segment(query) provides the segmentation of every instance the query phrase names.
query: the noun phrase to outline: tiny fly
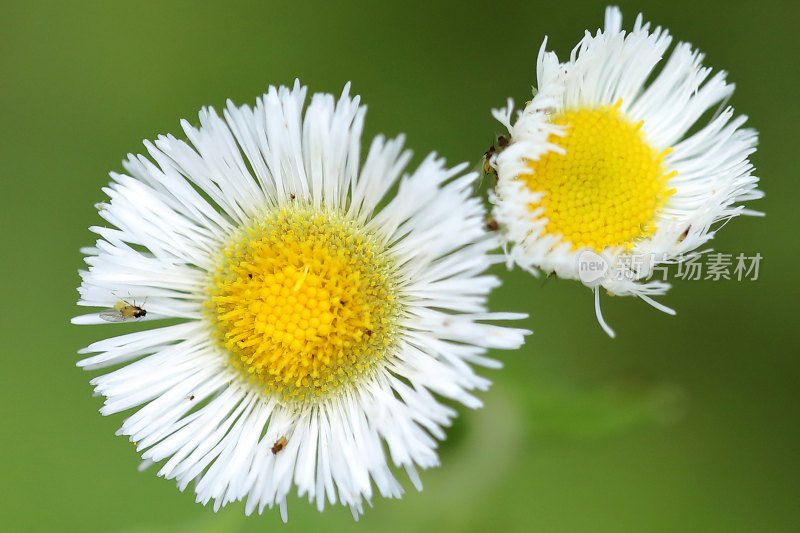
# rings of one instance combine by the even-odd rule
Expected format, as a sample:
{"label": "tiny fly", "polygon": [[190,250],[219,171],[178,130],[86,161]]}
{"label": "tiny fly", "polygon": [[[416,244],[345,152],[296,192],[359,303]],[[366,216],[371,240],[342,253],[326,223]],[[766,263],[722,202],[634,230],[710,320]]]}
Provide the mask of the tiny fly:
{"label": "tiny fly", "polygon": [[145,309],[135,304],[135,302],[131,304],[121,300],[112,308],[100,313],[100,318],[109,322],[122,322],[130,320],[143,318],[148,313]]}

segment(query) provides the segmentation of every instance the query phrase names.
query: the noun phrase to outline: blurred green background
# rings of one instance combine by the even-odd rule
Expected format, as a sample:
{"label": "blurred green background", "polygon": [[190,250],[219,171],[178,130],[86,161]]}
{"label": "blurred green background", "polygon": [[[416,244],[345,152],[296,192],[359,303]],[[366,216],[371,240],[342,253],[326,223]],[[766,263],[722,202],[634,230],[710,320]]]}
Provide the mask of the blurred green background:
{"label": "blurred green background", "polygon": [[785,2],[623,2],[628,28],[637,12],[704,50],[711,67],[728,70],[737,87],[732,103],[761,133],[761,149],[753,158],[768,197],[753,206],[769,216],[732,221],[713,244],[721,252],[764,255],[758,281],[679,282],[663,301],[679,310],[676,317],[665,316],[636,299],[604,298],[604,312],[619,338],[609,340],[595,322],[590,292],[574,282],[546,281],[497,269],[507,282],[493,297],[493,308],[531,312],[526,325],[536,331],[520,352],[494,354],[505,362],[504,371],[483,372],[496,381],[479,412],[463,412],[442,448],[443,467],[423,474],[424,492],[409,491],[403,500],[376,500],[357,526],[346,509],[333,507],[320,514],[303,500],[291,499],[289,525],[282,525],[277,511],[245,519],[241,503],[215,514],[150,471],[137,473],[138,458],[125,438],[113,436],[124,416],[101,417],[87,381],[93,376],[76,368],[76,350],[119,329],[70,326],[82,262],[78,249],[94,241],[86,227],[99,221],[92,204],[104,198],[101,189],[127,152],[142,152],[141,139],[179,130],[179,118],[194,120],[201,105],[222,106],[226,98],[249,104],[271,84],[290,84],[297,76],[314,91],[339,92],[348,79],[369,106],[365,133],[407,134],[416,162],[435,149],[453,164],[466,160],[476,164],[500,130],[488,112],[511,96],[520,104],[529,98],[537,52],[544,34],[563,58],[586,30],[601,26],[604,4],[595,2],[287,2],[147,2],[134,3],[4,2],[0,16],[0,159],[2,182],[2,278],[7,285],[0,325],[5,346],[2,397],[0,527],[5,531],[153,532],[340,531],[535,531],[540,532],[797,531],[800,525],[797,328],[798,272],[798,197],[796,134],[788,131],[798,123],[797,4]]}

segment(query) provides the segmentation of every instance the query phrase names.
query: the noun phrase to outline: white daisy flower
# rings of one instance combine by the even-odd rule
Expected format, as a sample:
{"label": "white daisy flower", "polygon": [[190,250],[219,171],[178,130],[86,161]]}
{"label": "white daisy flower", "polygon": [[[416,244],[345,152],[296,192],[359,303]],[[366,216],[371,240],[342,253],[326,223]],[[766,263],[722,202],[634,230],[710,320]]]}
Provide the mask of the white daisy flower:
{"label": "white daisy flower", "polygon": [[484,323],[488,321],[523,318],[520,314],[487,312],[487,297],[500,280],[483,272],[495,261],[488,253],[499,244],[484,232],[485,215],[479,200],[471,196],[475,174],[459,175],[464,166],[448,169],[432,154],[410,175],[402,175],[411,153],[402,150],[403,139],[375,138],[360,170],[360,145],[365,110],[346,88],[337,103],[331,95],[315,94],[304,112],[306,88],[296,83],[293,89],[271,87],[253,108],[228,104],[221,119],[212,108],[200,111],[200,128],[181,122],[190,144],[169,135],[144,143],[151,158],[130,155],[124,165],[129,175],[114,173],[99,214],[113,227],[91,227],[100,237],[94,247],[84,250],[89,269],[81,272],[80,305],[112,309],[74,318],[74,324],[180,319],[163,326],[95,342],[80,352],[93,355],[78,363],[86,369],[118,368],[91,381],[97,393],[106,397],[102,415],[136,409],[117,432],[134,442],[146,465],[163,461],[158,475],[176,480],[181,491],[194,480],[198,503],[214,502],[214,508],[245,498],[247,514],[278,504],[286,521],[286,496],[294,487],[322,510],[326,502],[348,505],[356,519],[373,495],[373,485],[383,497],[399,497],[403,491],[388,463],[404,468],[415,487],[421,488],[416,469],[438,466],[437,443],[457,412],[437,401],[435,394],[477,409],[482,403],[470,391],[486,389],[491,382],[475,373],[470,364],[496,368],[500,364],[484,356],[488,348],[517,349],[527,331]]}
{"label": "white daisy flower", "polygon": [[[675,262],[697,255],[696,249],[714,236],[716,224],[742,214],[756,215],[738,203],[763,197],[747,157],[756,150],[757,132],[742,127],[747,117],[734,117],[733,109],[724,105],[734,88],[720,71],[711,77],[711,69],[701,66],[703,55],[686,43],[677,43],[665,63],[661,63],[673,38],[658,26],[653,30],[638,16],[630,33],[621,30],[621,12],[613,6],[605,11],[605,29],[592,36],[588,32],[564,64],[542,44],[537,63],[538,90],[512,125],[513,103],[492,113],[510,131],[510,144],[489,161],[497,170],[497,187],[492,195],[493,215],[503,231],[508,261],[536,274],[540,271],[579,280],[595,290],[595,306],[599,322],[612,337],[614,332],[603,321],[599,307],[599,286],[616,295],[636,295],[662,311],[675,312],[650,298],[665,293],[670,285],[662,281],[646,281],[657,264]],[[703,119],[705,112],[717,109],[711,120]]]}

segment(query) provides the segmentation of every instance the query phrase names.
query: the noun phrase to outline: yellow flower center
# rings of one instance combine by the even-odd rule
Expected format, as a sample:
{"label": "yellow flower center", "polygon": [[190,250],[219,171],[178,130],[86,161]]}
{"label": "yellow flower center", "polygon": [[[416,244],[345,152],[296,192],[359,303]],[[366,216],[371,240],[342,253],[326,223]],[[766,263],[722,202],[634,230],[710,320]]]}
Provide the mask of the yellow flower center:
{"label": "yellow flower center", "polygon": [[539,204],[529,206],[532,211],[541,207],[545,209],[537,218],[547,218],[546,233],[562,235],[562,240],[571,243],[573,249],[590,247],[599,252],[610,246],[632,247],[635,241],[652,235],[656,229],[653,224],[656,213],[675,190],[667,190],[667,180],[677,173],[665,173],[662,164],[663,159],[671,150],[657,151],[647,143],[641,130],[643,122],[633,123],[619,111],[621,100],[615,105],[592,109],[581,109],[563,112],[552,117],[551,122],[566,127],[564,136],[550,135],[549,141],[565,149],[565,153],[550,152],[528,165],[533,172],[520,177],[532,191],[541,191],[546,194]]}
{"label": "yellow flower center", "polygon": [[393,276],[393,264],[382,245],[355,223],[338,214],[307,208],[281,210],[265,217],[240,234],[223,252],[223,260],[213,277],[207,307],[220,343],[231,353],[231,362],[269,393],[279,395],[283,400],[315,398],[363,376],[392,348],[396,335],[395,325],[399,310]]}

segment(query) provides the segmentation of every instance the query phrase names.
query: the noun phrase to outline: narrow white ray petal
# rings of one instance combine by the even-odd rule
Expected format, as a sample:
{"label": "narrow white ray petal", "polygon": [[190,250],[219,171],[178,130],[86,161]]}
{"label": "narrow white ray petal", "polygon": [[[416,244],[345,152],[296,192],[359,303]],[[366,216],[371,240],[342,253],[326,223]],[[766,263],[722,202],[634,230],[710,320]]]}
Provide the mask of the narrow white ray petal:
{"label": "narrow white ray petal", "polygon": [[610,338],[615,338],[615,332],[609,326],[605,321],[602,315],[600,304],[600,293],[599,288],[594,288],[594,295],[595,311],[597,319],[602,328]]}

